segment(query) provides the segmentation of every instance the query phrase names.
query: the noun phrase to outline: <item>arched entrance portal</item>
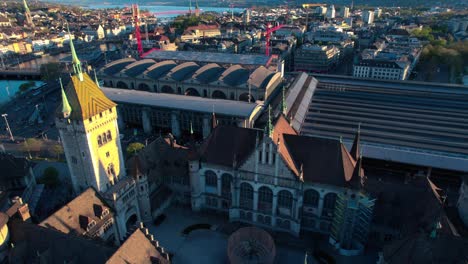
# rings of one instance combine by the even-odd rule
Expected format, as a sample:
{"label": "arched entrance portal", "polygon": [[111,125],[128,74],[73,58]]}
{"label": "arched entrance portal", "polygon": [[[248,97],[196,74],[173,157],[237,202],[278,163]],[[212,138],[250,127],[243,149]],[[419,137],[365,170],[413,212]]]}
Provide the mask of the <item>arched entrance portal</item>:
{"label": "arched entrance portal", "polygon": [[127,219],[126,224],[126,229],[128,230],[136,225],[138,219],[136,214],[133,214]]}
{"label": "arched entrance portal", "polygon": [[169,86],[168,85],[164,85],[161,89],[161,93],[165,93],[174,94],[174,90]]}
{"label": "arched entrance portal", "polygon": [[200,96],[199,92],[195,89],[193,88],[189,88],[185,91],[185,95],[190,96]]}
{"label": "arched entrance portal", "polygon": [[[248,102],[249,100],[249,95],[248,93],[244,93],[239,96],[239,101],[243,101]],[[250,102],[255,102],[255,100],[253,96],[251,94],[250,96]]]}
{"label": "arched entrance portal", "polygon": [[223,91],[215,90],[212,94],[212,98],[217,99],[225,99],[227,98],[225,93],[221,92]]}
{"label": "arched entrance portal", "polygon": [[126,83],[122,81],[118,81],[116,85],[117,88],[128,89],[128,87]]}

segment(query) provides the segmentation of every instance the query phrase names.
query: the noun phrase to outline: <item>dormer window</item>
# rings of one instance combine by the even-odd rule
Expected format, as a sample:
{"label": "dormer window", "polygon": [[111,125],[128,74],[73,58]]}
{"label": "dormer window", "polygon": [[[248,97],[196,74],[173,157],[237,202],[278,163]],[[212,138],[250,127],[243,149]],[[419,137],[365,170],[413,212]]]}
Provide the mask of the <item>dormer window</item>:
{"label": "dormer window", "polygon": [[106,217],[109,213],[109,211],[107,208],[103,210],[101,217],[102,218]]}
{"label": "dormer window", "polygon": [[93,220],[92,220],[88,223],[87,227],[87,231],[88,231],[96,225],[96,222]]}

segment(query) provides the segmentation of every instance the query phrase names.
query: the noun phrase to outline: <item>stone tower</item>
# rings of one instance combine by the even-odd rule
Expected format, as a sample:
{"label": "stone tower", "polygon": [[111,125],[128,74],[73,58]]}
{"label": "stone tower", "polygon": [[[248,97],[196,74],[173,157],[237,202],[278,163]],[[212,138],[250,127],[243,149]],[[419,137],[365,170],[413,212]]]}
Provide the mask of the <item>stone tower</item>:
{"label": "stone tower", "polygon": [[117,122],[117,113],[116,104],[106,97],[96,84],[87,74],[82,72],[81,64],[76,54],[72,40],[70,38],[70,44],[72,52],[72,60],[74,73],[69,84],[65,89],[62,85],[62,106],[57,110],[56,120],[71,176],[73,187],[76,195],[91,186],[100,192],[105,192],[125,174],[124,164]]}
{"label": "stone tower", "polygon": [[23,0],[23,4],[25,9],[25,20],[26,24],[30,27],[34,27],[34,25],[30,11],[28,6],[26,2],[26,0]]}
{"label": "stone tower", "polygon": [[139,158],[136,154],[133,158],[133,161],[131,171],[131,175],[134,179],[136,183],[137,196],[139,208],[140,210],[140,214],[142,218],[141,220],[145,222],[151,221],[152,217],[151,214],[150,193],[147,174],[142,171],[141,163]]}
{"label": "stone tower", "polygon": [[198,0],[196,0],[195,9],[195,15],[197,18],[200,14],[200,11],[198,3]]}

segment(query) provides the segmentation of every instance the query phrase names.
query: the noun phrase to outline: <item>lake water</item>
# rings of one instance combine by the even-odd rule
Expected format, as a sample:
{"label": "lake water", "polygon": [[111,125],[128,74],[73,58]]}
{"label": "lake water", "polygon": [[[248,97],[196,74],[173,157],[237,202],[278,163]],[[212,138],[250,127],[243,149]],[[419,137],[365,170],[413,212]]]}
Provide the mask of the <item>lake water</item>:
{"label": "lake water", "polygon": [[[179,15],[176,11],[181,11],[181,13],[188,10],[188,6],[169,6],[151,5],[147,5],[143,4],[139,6],[140,10],[148,10],[153,13],[156,13],[156,17],[161,18],[173,18]],[[103,2],[105,4],[91,4],[83,7],[87,8],[94,9],[116,8],[120,8],[129,7],[129,5],[116,4]],[[202,12],[214,12],[221,13],[226,12],[230,13],[231,9],[227,6],[225,7],[200,7]],[[236,13],[242,12],[245,10],[241,8],[233,8],[233,12]]]}
{"label": "lake water", "polygon": [[[21,84],[26,83],[29,81],[13,80],[0,80],[0,104],[2,104],[8,102],[11,98],[15,96],[16,92],[18,91]],[[43,82],[39,81],[35,81],[36,87],[37,87],[43,84]]]}

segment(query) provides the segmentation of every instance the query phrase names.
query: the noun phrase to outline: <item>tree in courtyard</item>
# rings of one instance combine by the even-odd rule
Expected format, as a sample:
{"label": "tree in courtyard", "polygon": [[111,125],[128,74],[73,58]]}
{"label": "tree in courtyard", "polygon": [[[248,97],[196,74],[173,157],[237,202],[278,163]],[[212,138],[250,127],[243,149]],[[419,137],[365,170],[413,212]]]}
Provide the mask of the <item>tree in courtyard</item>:
{"label": "tree in courtyard", "polygon": [[50,147],[50,151],[53,155],[57,156],[57,159],[60,159],[61,155],[64,153],[64,149],[63,149],[62,145],[58,144],[55,144]]}
{"label": "tree in courtyard", "polygon": [[31,152],[32,152],[36,153],[36,157],[38,152],[39,153],[43,145],[43,142],[40,140],[33,138],[27,138],[23,143],[21,147],[21,148],[23,152],[28,152],[28,153],[31,158]]}
{"label": "tree in courtyard", "polygon": [[145,147],[142,143],[136,142],[129,144],[126,150],[128,155],[132,155],[135,154]]}

